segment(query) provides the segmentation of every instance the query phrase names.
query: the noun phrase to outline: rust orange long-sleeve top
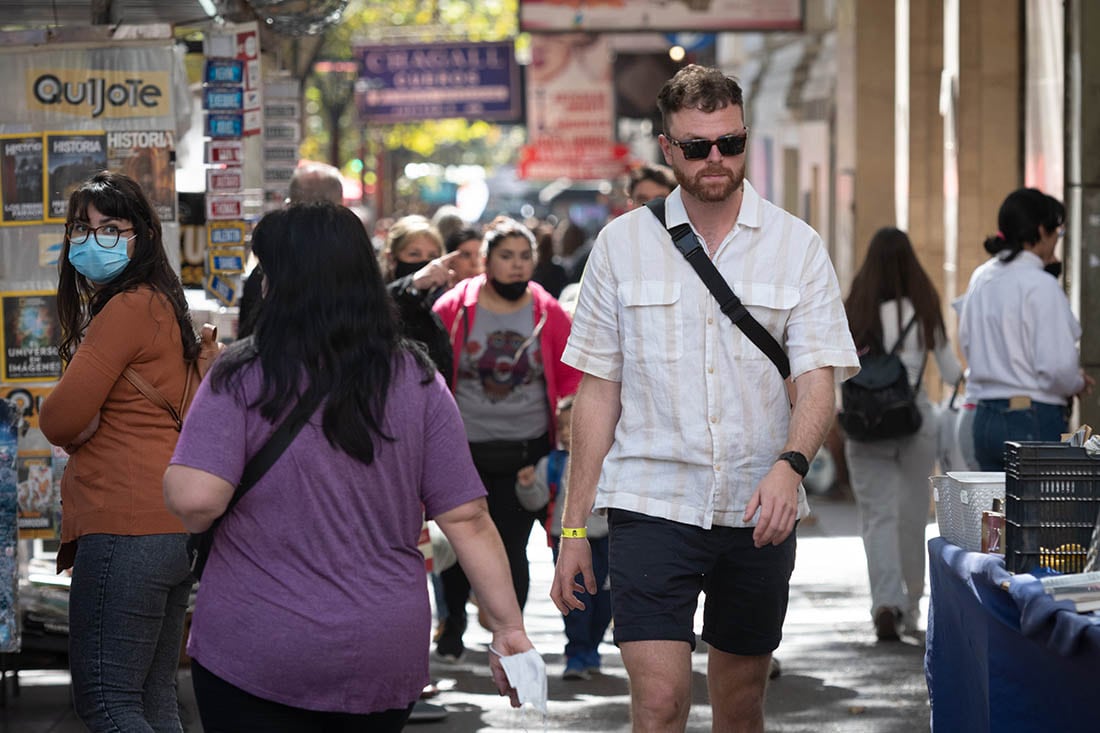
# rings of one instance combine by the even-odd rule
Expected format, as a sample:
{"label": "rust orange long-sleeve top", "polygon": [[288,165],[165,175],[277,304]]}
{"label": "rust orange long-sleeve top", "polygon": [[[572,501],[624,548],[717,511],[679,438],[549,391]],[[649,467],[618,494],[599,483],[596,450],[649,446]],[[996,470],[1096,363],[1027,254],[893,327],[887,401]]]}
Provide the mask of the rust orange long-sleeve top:
{"label": "rust orange long-sleeve top", "polygon": [[174,404],[181,403],[187,372],[182,355],[181,333],[170,304],[162,294],[145,287],[115,295],[92,321],[67,370],[41,407],[40,428],[52,445],[67,446],[100,413],[100,424],[93,436],[72,453],[62,479],[62,547],[58,554],[58,571],[71,567],[77,538],[92,533],[139,535],[186,532],[181,522],[166,509],[162,492],[162,478],[179,436],[167,411],[151,402],[121,375],[130,366]]}

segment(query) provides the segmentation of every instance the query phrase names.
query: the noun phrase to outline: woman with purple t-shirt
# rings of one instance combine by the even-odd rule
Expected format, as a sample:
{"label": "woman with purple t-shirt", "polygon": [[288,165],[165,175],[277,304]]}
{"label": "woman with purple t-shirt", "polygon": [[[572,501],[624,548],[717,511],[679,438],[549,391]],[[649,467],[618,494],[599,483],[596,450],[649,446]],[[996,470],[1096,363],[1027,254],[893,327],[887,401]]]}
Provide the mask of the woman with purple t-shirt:
{"label": "woman with purple t-shirt", "polygon": [[[417,546],[423,514],[437,521],[465,565],[493,630],[492,650],[507,655],[530,650],[500,539],[488,513],[484,489],[470,458],[461,419],[447,387],[420,350],[403,341],[369,240],[359,220],[347,209],[329,204],[304,204],[267,214],[255,229],[252,246],[265,272],[265,295],[253,336],[228,347],[195,397],[164,481],[166,503],[192,533],[204,530],[224,512],[199,589],[188,648],[197,699],[205,731],[401,730],[428,677],[428,650],[431,622],[424,563]],[[299,402],[321,404],[286,450],[238,504],[225,511],[245,465]],[[518,704],[494,652],[489,663],[498,689]]]}

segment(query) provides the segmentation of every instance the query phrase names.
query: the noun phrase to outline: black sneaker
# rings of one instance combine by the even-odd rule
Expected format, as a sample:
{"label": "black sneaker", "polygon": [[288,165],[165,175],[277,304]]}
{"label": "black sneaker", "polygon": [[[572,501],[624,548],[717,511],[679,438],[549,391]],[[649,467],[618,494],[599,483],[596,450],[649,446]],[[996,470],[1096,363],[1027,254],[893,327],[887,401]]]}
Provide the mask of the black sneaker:
{"label": "black sneaker", "polygon": [[901,613],[897,608],[882,607],[875,613],[873,621],[877,639],[880,641],[896,641],[900,640],[899,629],[901,618]]}

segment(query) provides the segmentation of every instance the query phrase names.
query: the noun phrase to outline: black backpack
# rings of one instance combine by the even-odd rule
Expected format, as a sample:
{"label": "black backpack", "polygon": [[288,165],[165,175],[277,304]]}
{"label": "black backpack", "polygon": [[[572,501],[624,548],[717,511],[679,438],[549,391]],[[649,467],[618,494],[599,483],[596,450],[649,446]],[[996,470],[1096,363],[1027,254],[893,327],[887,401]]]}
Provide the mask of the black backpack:
{"label": "black backpack", "polygon": [[918,319],[914,314],[889,353],[869,353],[860,357],[861,372],[841,384],[842,409],[837,419],[849,439],[861,442],[869,442],[912,435],[921,428],[922,416],[916,401],[924,368],[923,362],[915,387],[909,383],[907,371],[897,353],[902,343]]}

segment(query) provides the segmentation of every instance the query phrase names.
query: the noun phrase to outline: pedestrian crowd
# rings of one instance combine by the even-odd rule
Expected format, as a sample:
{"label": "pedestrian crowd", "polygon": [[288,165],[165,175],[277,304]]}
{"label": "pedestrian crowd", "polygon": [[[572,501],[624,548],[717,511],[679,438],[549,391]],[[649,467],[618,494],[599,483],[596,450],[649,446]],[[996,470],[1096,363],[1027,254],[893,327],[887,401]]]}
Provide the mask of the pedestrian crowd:
{"label": "pedestrian crowd", "polygon": [[[186,643],[203,727],[208,731],[402,730],[431,685],[429,661],[462,662],[470,610],[492,634],[487,666],[498,691],[518,707],[521,694],[507,670],[542,665],[524,629],[523,610],[530,593],[548,593],[564,617],[564,680],[585,681],[602,670],[600,647],[609,629],[629,677],[634,731],[683,731],[690,711],[694,619],[701,592],[714,730],[763,731],[765,692],[786,614],[798,524],[811,512],[802,482],[836,418],[838,387],[877,359],[895,359],[911,406],[907,426],[846,441],[845,456],[860,514],[877,639],[888,642],[916,629],[924,590],[924,530],[942,420],[923,386],[929,353],[949,386],[965,383],[974,466],[997,471],[1004,439],[1057,439],[1073,399],[1093,386],[1076,365],[1080,330],[1052,268],[1065,219],[1061,203],[1031,188],[1006,198],[982,264],[956,307],[967,378],[947,337],[939,296],[905,232],[889,227],[876,232],[845,298],[819,233],[761,196],[744,175],[749,136],[741,87],[719,70],[689,64],[665,84],[658,96],[662,165],[639,165],[626,182],[628,209],[593,236],[570,220],[466,222],[451,208],[399,217],[372,232],[343,205],[336,169],[308,165],[295,174],[287,206],[264,215],[251,234],[254,263],[243,289],[238,334],[200,381],[193,367],[200,355],[181,285],[169,264],[158,216],[139,186],[123,174],[100,172],[71,194],[57,285],[65,374],[41,408],[41,430],[71,456],[61,484],[65,510],[57,569],[70,572],[70,657],[75,711],[92,731],[179,731],[176,673],[192,584],[187,535],[216,527]],[[557,567],[551,588],[531,588],[526,547],[535,524],[543,526]],[[425,565],[426,535],[452,557]],[[181,430],[167,414],[186,414]]]}

